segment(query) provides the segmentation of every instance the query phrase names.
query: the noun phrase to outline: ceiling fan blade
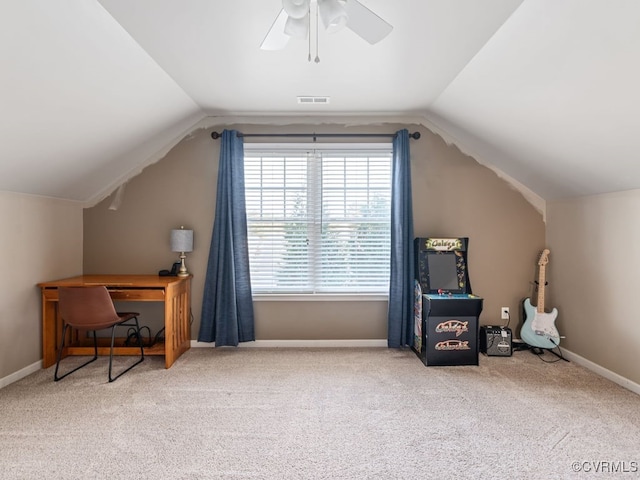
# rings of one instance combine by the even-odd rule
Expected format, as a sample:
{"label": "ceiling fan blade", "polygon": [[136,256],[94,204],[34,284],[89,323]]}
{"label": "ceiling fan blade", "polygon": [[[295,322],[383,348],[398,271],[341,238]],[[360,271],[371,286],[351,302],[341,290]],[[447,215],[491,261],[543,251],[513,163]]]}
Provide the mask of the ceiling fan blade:
{"label": "ceiling fan blade", "polygon": [[285,26],[288,16],[284,9],[282,9],[272,25],[259,48],[265,50],[281,50],[286,46],[290,37],[285,32]]}
{"label": "ceiling fan blade", "polygon": [[348,16],[347,28],[349,28],[372,45],[378,42],[384,38],[393,30],[393,26],[388,23],[372,11],[356,0],[347,0],[345,6]]}

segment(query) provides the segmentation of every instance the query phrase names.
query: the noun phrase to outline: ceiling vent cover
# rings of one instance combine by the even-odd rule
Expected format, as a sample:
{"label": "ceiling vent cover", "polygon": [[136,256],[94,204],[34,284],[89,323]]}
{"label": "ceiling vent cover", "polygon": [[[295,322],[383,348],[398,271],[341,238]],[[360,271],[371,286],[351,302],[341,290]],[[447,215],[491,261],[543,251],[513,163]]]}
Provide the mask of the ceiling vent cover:
{"label": "ceiling vent cover", "polygon": [[330,98],[325,96],[297,96],[297,104],[303,104],[307,105],[312,104],[319,104],[317,105],[326,104],[330,104]]}

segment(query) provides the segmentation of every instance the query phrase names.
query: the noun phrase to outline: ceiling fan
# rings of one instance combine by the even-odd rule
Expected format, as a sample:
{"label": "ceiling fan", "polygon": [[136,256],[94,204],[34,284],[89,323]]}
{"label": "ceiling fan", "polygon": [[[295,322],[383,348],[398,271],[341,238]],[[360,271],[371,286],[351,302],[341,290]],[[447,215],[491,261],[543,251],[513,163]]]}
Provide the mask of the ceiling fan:
{"label": "ceiling fan", "polygon": [[[309,34],[309,43],[311,43],[310,31],[312,26],[312,19],[315,15],[316,41],[317,48],[318,16],[329,34],[340,30],[345,26],[372,45],[383,39],[392,31],[393,27],[379,16],[356,0],[282,0],[283,7],[270,28],[260,47],[264,50],[279,50],[284,48],[291,37],[298,38],[306,38]],[[316,53],[316,63],[320,61]]]}

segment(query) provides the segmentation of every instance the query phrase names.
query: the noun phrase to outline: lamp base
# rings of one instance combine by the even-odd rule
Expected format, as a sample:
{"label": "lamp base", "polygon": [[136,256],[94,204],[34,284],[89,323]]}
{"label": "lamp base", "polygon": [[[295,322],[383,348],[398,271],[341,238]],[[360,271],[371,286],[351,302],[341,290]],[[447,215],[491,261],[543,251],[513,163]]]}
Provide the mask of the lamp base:
{"label": "lamp base", "polygon": [[184,252],[181,252],[180,259],[180,266],[178,271],[177,276],[181,277],[185,277],[190,275],[187,270],[185,263],[185,260],[186,256]]}

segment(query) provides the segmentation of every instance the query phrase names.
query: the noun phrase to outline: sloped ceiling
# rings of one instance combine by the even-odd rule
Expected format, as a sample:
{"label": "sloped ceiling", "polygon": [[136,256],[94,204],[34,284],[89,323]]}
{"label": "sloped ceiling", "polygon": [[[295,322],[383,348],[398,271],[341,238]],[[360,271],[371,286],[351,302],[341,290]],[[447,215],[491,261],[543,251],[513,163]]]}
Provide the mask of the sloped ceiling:
{"label": "sloped ceiling", "polygon": [[[0,19],[0,190],[65,198],[91,204],[155,159],[208,117],[314,118],[367,117],[380,121],[385,118],[417,118],[481,161],[501,171],[545,199],[640,188],[638,116],[640,73],[640,2],[632,0],[359,0],[395,27],[387,38],[372,47],[348,29],[329,35],[322,31],[318,35],[319,63],[308,61],[309,43],[292,39],[284,50],[268,53],[257,48],[281,8],[281,0],[23,0],[2,3]],[[298,95],[331,96],[329,105],[304,106],[295,103]]]}
{"label": "sloped ceiling", "polygon": [[522,4],[428,109],[429,116],[451,134],[461,139],[474,154],[482,157],[547,199],[640,188],[640,92],[640,2],[632,0],[532,0]]}

